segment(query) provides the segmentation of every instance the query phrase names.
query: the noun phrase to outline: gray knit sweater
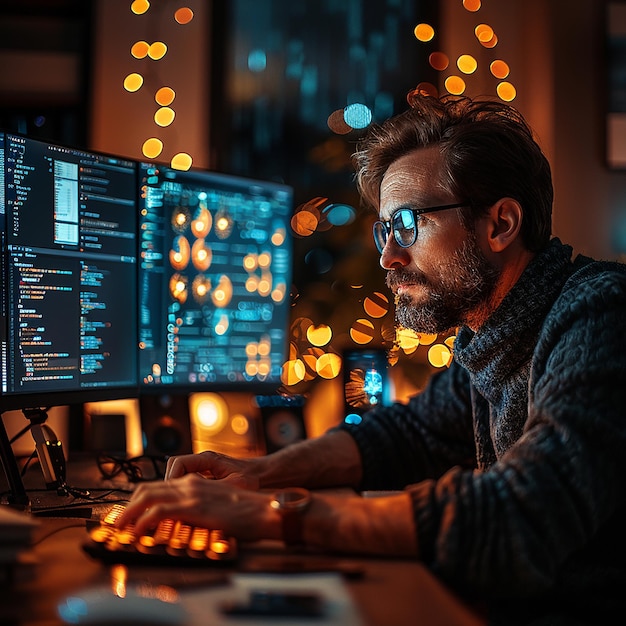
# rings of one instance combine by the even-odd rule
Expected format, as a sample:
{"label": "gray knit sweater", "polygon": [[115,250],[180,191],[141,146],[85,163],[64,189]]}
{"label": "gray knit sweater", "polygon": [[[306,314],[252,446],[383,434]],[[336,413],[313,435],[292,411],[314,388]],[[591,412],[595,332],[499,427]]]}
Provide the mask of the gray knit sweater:
{"label": "gray knit sweater", "polygon": [[452,366],[432,377],[426,388],[407,403],[371,411],[360,425],[342,425],[356,440],[364,463],[363,489],[408,488],[413,500],[420,558],[449,585],[486,608],[493,624],[608,624],[611,612],[626,602],[626,314],[626,266],[579,257],[572,261],[572,249],[555,238],[546,250],[536,256],[494,314],[476,334],[463,327],[457,335]]}

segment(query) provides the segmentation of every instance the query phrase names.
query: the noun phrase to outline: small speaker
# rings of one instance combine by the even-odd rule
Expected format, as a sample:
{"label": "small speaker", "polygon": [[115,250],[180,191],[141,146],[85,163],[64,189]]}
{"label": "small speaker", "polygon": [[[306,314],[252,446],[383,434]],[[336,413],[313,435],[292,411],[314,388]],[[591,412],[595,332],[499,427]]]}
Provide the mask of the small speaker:
{"label": "small speaker", "polygon": [[303,408],[304,400],[302,396],[286,396],[275,395],[271,396],[256,396],[256,403],[260,407],[267,454],[273,452],[286,446],[306,438],[307,436],[303,414]]}
{"label": "small speaker", "polygon": [[140,410],[144,450],[144,454],[151,455],[170,455],[188,454],[192,452],[189,410],[189,403],[187,395],[147,395],[140,398]]}

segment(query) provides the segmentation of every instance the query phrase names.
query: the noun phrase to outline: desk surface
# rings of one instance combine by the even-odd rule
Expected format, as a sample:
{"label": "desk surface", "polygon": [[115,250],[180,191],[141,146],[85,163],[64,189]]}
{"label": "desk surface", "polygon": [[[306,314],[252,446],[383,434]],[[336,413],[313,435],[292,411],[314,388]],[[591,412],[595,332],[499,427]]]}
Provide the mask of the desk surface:
{"label": "desk surface", "polygon": [[[348,598],[359,617],[355,623],[371,626],[427,624],[431,626],[478,626],[485,623],[445,588],[424,566],[412,560],[329,556],[301,553],[287,553],[279,544],[256,544],[239,546],[239,558],[234,565],[197,568],[128,566],[125,573],[127,585],[167,585],[176,588],[183,604],[197,602],[200,592],[202,602],[210,604],[213,590],[228,589],[240,572],[265,572],[278,569],[286,563],[292,568],[295,558],[298,563],[327,566],[330,571],[338,564],[350,571],[356,569],[361,575],[340,577]],[[81,546],[87,540],[86,519],[39,517],[40,523],[34,534],[34,549],[25,555],[29,563],[18,568],[12,581],[2,584],[0,590],[0,624],[51,626],[63,624],[57,615],[57,605],[68,595],[90,586],[111,586],[112,575],[119,574],[86,554]]]}

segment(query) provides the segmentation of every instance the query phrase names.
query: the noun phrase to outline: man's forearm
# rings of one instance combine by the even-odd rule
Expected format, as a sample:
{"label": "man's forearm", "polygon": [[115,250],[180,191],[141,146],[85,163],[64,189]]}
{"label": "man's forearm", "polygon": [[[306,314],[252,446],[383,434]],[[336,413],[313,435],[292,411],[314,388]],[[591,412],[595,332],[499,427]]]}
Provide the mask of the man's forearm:
{"label": "man's forearm", "polygon": [[321,436],[293,444],[265,457],[258,458],[260,488],[299,486],[314,488],[337,487],[344,486],[356,488],[360,482],[362,474],[360,454],[352,437],[345,432],[334,431]]}

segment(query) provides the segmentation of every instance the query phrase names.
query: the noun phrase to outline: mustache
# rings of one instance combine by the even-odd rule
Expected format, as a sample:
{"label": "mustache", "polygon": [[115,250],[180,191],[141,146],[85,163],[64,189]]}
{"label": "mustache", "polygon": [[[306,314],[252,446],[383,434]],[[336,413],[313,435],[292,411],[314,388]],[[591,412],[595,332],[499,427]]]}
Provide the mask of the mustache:
{"label": "mustache", "polygon": [[405,283],[429,285],[429,281],[423,273],[419,272],[409,272],[401,269],[399,270],[393,270],[387,272],[385,280],[387,287],[392,290],[399,285]]}

